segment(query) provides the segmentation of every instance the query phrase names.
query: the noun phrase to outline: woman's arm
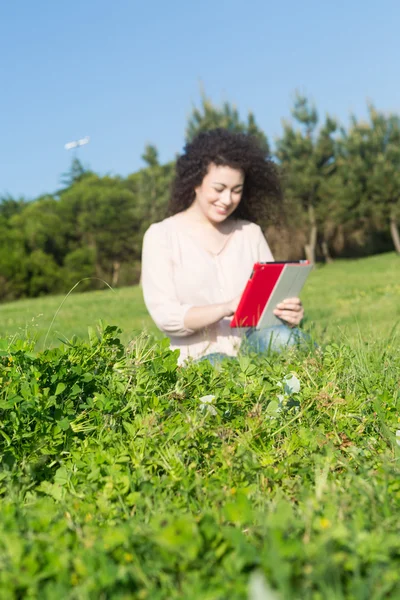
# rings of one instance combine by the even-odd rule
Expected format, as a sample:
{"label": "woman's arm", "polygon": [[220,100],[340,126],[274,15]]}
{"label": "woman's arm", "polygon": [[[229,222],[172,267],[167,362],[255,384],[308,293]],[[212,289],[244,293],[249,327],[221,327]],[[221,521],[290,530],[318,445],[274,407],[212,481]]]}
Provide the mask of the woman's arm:
{"label": "woman's arm", "polygon": [[186,313],[192,305],[180,303],[176,295],[173,277],[172,259],[170,255],[170,249],[164,225],[162,222],[150,226],[144,236],[142,250],[142,261],[141,278],[144,301],[148,311],[158,328],[166,334],[181,337],[192,335],[195,331],[185,326],[184,320]]}
{"label": "woman's arm", "polygon": [[147,308],[153,320],[161,331],[177,337],[183,337],[191,335],[195,332],[213,324],[225,317],[231,316],[235,311],[239,301],[239,297],[225,303],[200,306],[195,306],[180,303],[176,296],[173,278],[172,262],[167,237],[162,223],[151,225],[145,234],[142,249],[142,270],[141,277],[144,300]]}
{"label": "woman's arm", "polygon": [[187,329],[198,330],[213,324],[225,317],[233,316],[241,296],[238,297],[226,303],[208,305],[204,306],[192,307],[185,313],[184,324]]}

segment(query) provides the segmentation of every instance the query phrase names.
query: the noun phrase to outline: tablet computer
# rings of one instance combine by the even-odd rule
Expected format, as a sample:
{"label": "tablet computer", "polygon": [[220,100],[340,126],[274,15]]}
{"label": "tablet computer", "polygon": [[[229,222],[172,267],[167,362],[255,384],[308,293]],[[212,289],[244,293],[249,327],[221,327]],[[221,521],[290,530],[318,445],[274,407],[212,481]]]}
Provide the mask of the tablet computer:
{"label": "tablet computer", "polygon": [[281,320],[272,313],[276,305],[285,299],[298,296],[313,266],[307,260],[302,261],[272,262],[256,263],[239,302],[230,324],[230,328],[245,327],[254,327],[258,329],[283,324]]}

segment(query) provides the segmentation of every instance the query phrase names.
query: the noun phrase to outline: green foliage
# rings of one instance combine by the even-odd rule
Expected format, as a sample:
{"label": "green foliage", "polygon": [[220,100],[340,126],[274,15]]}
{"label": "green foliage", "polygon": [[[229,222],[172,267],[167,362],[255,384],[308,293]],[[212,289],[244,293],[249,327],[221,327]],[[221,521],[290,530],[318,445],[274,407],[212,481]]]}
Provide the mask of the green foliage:
{"label": "green foliage", "polygon": [[[83,247],[87,249],[86,260],[87,271],[94,270],[96,277],[103,278],[117,286],[118,280],[117,272],[121,262],[128,262],[135,259],[135,255],[132,245],[132,236],[138,227],[138,222],[135,210],[135,198],[124,182],[117,178],[90,176],[62,193],[59,203],[59,210],[67,222],[71,223],[72,228],[68,233],[68,246],[72,252]],[[92,267],[94,261],[94,269]]]}
{"label": "green foliage", "polygon": [[61,178],[62,184],[67,188],[76,183],[83,180],[86,177],[91,175],[91,172],[87,169],[84,166],[79,159],[75,156],[71,161],[71,165],[69,171],[63,174]]}
{"label": "green foliage", "polygon": [[26,260],[25,264],[29,274],[29,283],[28,292],[29,296],[39,296],[62,289],[63,281],[60,271],[56,263],[51,255],[47,254],[42,250],[38,249],[30,253]]}
{"label": "green foliage", "polygon": [[1,242],[0,257],[0,300],[11,300],[28,294],[29,279],[26,262],[26,251],[23,237],[17,229],[11,228],[7,219],[0,217],[0,238]]}
{"label": "green foliage", "polygon": [[336,170],[335,156],[336,152],[334,134],[337,127],[336,121],[327,115],[325,122],[319,130],[317,128],[319,120],[317,111],[304,96],[297,95],[292,112],[293,117],[301,127],[296,130],[290,122],[284,122],[284,129],[283,136],[277,140],[276,149],[276,155],[283,170],[286,200],[288,205],[287,212],[291,215],[292,221],[299,219],[304,223],[307,233],[307,241],[305,247],[305,253],[310,262],[315,262],[316,256],[316,247],[319,236],[324,244],[327,253],[327,232],[336,212],[331,210],[335,204],[330,185]]}
{"label": "green foliage", "polygon": [[6,219],[6,220],[19,213],[24,209],[26,205],[26,201],[22,198],[17,200],[8,195],[0,198],[0,217]]}
{"label": "green foliage", "polygon": [[84,279],[81,284],[81,290],[90,289],[93,284],[91,278],[95,277],[96,271],[96,252],[94,248],[90,247],[85,247],[81,248],[77,248],[67,254],[64,260],[65,281],[70,289],[79,281]]}
{"label": "green foliage", "polygon": [[175,171],[175,167],[174,163],[168,163],[164,165],[160,165],[149,156],[147,158],[150,162],[148,167],[128,176],[125,184],[134,195],[135,199],[135,214],[138,225],[134,236],[131,241],[138,261],[141,255],[141,248],[143,236],[147,228],[153,223],[161,220],[167,216],[167,208],[173,179]]}
{"label": "green foliage", "polygon": [[[282,598],[311,599],[334,598],[370,599],[395,598],[400,594],[398,575],[400,494],[398,464],[400,453],[395,437],[398,426],[400,354],[398,342],[389,347],[382,342],[361,353],[346,345],[331,345],[312,354],[289,352],[280,356],[249,357],[224,362],[218,370],[206,362],[177,368],[177,351],[171,351],[166,340],[154,341],[140,335],[125,349],[114,326],[90,330],[88,343],[73,339],[63,347],[36,353],[27,339],[0,342],[0,465],[0,593],[2,598],[199,598],[247,598],[249,574],[257,568]],[[290,383],[295,402],[277,403],[285,381]],[[207,395],[209,400],[215,411],[201,410]],[[293,386],[295,372],[301,388]]]}
{"label": "green foliage", "polygon": [[228,102],[223,103],[221,107],[216,107],[203,91],[201,97],[201,105],[200,109],[194,107],[189,118],[186,130],[186,139],[189,143],[198,133],[207,131],[218,127],[227,129],[234,132],[241,133],[247,133],[253,135],[258,139],[260,144],[264,148],[266,155],[270,152],[267,137],[257,124],[253,113],[249,112],[247,118],[247,122],[242,120],[236,107]]}
{"label": "green foliage", "polygon": [[396,232],[400,218],[400,119],[395,115],[387,116],[377,111],[374,106],[369,105],[369,122],[359,121],[353,116],[351,126],[348,132],[344,132],[340,144],[340,160],[341,200],[345,208],[346,218],[346,223],[355,228],[371,230],[381,230],[388,231],[391,223],[392,240],[398,253],[400,250],[400,242],[396,243]]}
{"label": "green foliage", "polygon": [[155,167],[159,165],[158,155],[158,151],[156,147],[152,145],[148,144],[146,146],[142,156],[143,161],[146,163],[146,166],[153,167]]}
{"label": "green foliage", "polygon": [[[162,220],[167,214],[168,201],[175,170],[174,161],[161,166],[156,145],[147,144],[142,155],[146,167],[124,178],[107,176],[101,177],[88,169],[75,157],[68,172],[63,177],[63,188],[52,195],[47,194],[29,202],[7,196],[0,198],[0,301],[66,292],[83,279],[77,290],[98,289],[104,281],[115,288],[139,283],[142,239],[145,231],[151,223]],[[297,259],[305,256],[313,261],[322,259],[329,263],[332,258],[374,254],[394,249],[400,254],[400,124],[398,115],[385,115],[370,105],[367,123],[360,121],[353,116],[347,129],[328,116],[321,122],[316,108],[305,96],[297,95],[292,110],[293,124],[284,120],[283,134],[276,141],[275,157],[281,166],[285,195],[287,220],[280,230],[269,227],[267,232],[272,250],[278,259]],[[269,149],[266,134],[259,126],[252,111],[244,119],[229,101],[217,106],[202,92],[200,107],[194,107],[189,116],[186,131],[186,140],[190,141],[199,132],[219,127],[256,136],[268,155]]]}

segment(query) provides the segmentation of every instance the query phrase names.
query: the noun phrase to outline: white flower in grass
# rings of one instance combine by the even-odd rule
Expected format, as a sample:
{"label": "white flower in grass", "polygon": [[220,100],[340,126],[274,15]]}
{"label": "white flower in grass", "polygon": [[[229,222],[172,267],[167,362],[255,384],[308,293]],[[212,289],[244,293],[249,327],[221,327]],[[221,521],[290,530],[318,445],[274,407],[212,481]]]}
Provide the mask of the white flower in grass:
{"label": "white flower in grass", "polygon": [[[299,409],[299,405],[298,401],[292,398],[292,395],[298,393],[300,390],[300,382],[295,373],[290,373],[283,378],[282,382],[278,382],[277,386],[282,389],[283,394],[277,394],[277,409],[274,408],[273,412],[275,417],[281,411],[283,407],[294,408],[297,412]],[[273,406],[275,407],[276,401],[274,401],[275,403]]]}
{"label": "white flower in grass", "polygon": [[217,411],[213,405],[212,404],[215,399],[215,395],[207,395],[200,398],[200,411],[205,412],[214,416],[217,415]]}
{"label": "white flower in grass", "polygon": [[278,394],[277,396],[279,405],[279,410],[280,412],[281,408],[284,404],[286,399],[287,399],[286,395],[282,394]]}
{"label": "white flower in grass", "polygon": [[249,579],[248,600],[279,600],[279,596],[271,589],[262,573],[256,571],[251,574]]}
{"label": "white flower in grass", "polygon": [[291,395],[290,394],[298,393],[300,390],[300,382],[296,375],[297,374],[291,373],[290,374],[285,376],[283,380],[284,390],[285,394]]}
{"label": "white flower in grass", "polygon": [[396,433],[396,441],[399,446],[400,446],[400,430],[397,430]]}

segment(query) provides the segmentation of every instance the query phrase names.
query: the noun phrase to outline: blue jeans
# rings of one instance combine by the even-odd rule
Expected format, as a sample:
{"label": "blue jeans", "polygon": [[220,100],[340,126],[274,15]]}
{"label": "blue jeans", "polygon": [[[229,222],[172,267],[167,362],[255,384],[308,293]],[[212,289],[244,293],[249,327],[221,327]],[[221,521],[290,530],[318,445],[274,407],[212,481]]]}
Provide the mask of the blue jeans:
{"label": "blue jeans", "polygon": [[[254,328],[249,328],[240,346],[240,352],[254,352],[261,354],[271,352],[279,352],[288,347],[301,345],[303,343],[309,343],[310,337],[301,330],[297,328],[290,328],[284,324],[258,330]],[[210,353],[199,360],[207,360],[213,365],[215,365],[228,356],[222,353]]]}

